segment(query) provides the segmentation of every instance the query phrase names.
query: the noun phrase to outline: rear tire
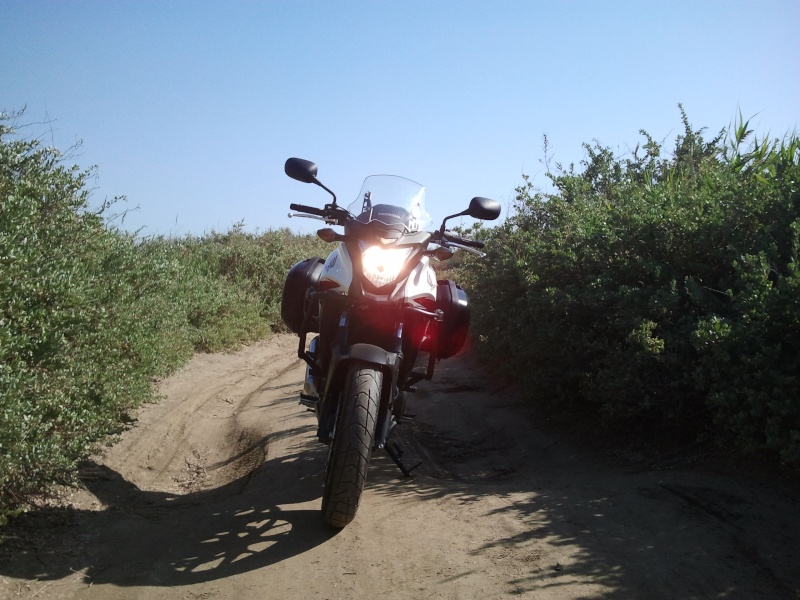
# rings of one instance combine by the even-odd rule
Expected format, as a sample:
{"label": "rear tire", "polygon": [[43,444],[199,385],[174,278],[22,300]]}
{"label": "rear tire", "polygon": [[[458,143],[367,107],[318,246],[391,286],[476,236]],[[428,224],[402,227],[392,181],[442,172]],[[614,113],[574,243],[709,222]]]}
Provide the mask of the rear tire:
{"label": "rear tire", "polygon": [[383,373],[370,365],[355,361],[349,365],[343,393],[341,397],[336,426],[327,461],[322,506],[324,521],[333,527],[342,528],[352,521],[356,514],[365,482],[373,445],[383,377]]}

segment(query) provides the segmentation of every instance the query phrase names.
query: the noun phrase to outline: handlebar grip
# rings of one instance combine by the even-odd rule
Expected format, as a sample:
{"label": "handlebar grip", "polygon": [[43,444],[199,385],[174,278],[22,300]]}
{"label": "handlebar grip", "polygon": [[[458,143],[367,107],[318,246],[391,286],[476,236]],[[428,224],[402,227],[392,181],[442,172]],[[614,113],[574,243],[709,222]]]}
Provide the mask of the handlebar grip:
{"label": "handlebar grip", "polygon": [[298,204],[290,203],[290,209],[295,211],[302,212],[319,216],[327,216],[324,210],[313,207]]}
{"label": "handlebar grip", "polygon": [[475,240],[470,240],[462,239],[462,243],[467,246],[479,249],[483,249],[485,247],[485,243],[481,241]]}
{"label": "handlebar grip", "polygon": [[485,243],[481,241],[465,239],[451,234],[445,234],[445,239],[465,246],[479,249],[483,249],[485,247]]}

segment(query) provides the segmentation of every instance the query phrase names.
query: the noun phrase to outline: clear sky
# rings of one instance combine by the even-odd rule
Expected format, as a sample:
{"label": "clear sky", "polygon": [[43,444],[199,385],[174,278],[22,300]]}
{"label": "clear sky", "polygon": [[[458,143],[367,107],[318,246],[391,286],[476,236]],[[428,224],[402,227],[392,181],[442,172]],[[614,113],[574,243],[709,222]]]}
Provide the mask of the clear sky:
{"label": "clear sky", "polygon": [[582,143],[595,139],[623,154],[640,142],[640,128],[670,144],[682,129],[678,104],[682,103],[695,127],[707,126],[711,137],[743,112],[762,134],[781,136],[797,129],[800,106],[800,0],[541,1],[341,0],[230,1],[0,0],[0,110],[28,109],[19,123],[52,122],[28,128],[64,151],[78,140],[84,142],[73,163],[98,166],[94,202],[124,194],[128,199],[125,227],[147,234],[202,234],[243,220],[250,231],[287,226],[296,231],[315,231],[320,222],[286,218],[290,201],[320,206],[330,199],[322,189],[287,179],[282,170],[286,157],[298,156],[318,163],[320,179],[346,204],[354,199],[365,176],[376,173],[400,174],[426,185],[429,211],[436,220],[463,209],[473,195],[493,197],[508,207],[525,172],[542,186],[542,135],[547,134],[554,160],[567,164],[583,159]]}

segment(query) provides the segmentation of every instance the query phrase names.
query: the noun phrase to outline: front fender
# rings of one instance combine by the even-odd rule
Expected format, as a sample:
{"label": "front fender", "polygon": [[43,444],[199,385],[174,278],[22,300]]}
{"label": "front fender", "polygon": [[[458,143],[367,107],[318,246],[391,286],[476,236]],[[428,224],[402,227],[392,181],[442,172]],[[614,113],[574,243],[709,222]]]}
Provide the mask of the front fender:
{"label": "front fender", "polygon": [[389,352],[378,346],[364,343],[359,343],[351,346],[347,355],[341,358],[341,360],[358,360],[376,365],[383,371],[385,366],[392,370],[396,370],[399,364],[398,353]]}
{"label": "front fender", "polygon": [[341,394],[339,393],[350,363],[354,361],[370,364],[384,373],[383,384],[379,406],[378,423],[375,439],[376,447],[384,447],[391,425],[391,405],[392,390],[396,389],[401,356],[397,353],[387,351],[379,346],[365,343],[358,343],[344,349],[344,353],[338,348],[333,353],[327,379],[327,383],[319,415],[320,419],[317,435],[322,442],[329,442],[331,433],[334,429],[337,407]]}

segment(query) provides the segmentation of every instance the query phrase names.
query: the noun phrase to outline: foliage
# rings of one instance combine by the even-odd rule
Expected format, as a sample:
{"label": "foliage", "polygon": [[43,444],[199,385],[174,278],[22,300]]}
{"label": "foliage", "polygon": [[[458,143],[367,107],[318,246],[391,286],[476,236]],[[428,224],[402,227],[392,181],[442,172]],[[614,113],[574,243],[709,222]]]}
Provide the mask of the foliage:
{"label": "foliage", "polygon": [[[684,129],[670,157],[662,156],[661,145],[644,132],[642,145],[622,158],[597,143],[585,146],[586,158],[579,167],[547,169],[554,191],[538,191],[527,178],[518,190],[514,214],[499,228],[466,232],[489,241],[487,261],[462,255],[443,265],[440,275],[465,283],[473,305],[473,322],[481,350],[523,380],[541,404],[557,414],[591,415],[608,428],[638,427],[689,436],[704,435],[743,453],[768,451],[788,463],[800,463],[800,191],[800,141],[795,134],[779,140],[757,139],[744,120],[707,142],[682,113]],[[142,239],[111,226],[105,217],[117,199],[91,210],[87,185],[94,173],[65,165],[62,153],[35,140],[19,138],[5,115],[0,125],[0,524],[45,492],[50,483],[69,480],[76,464],[109,433],[121,430],[131,408],[153,399],[153,381],[180,366],[194,352],[232,348],[280,329],[279,304],[285,272],[301,258],[327,253],[322,241],[278,231],[250,235],[239,224],[230,231],[197,237]]]}
{"label": "foliage", "polygon": [[262,337],[281,327],[278,307],[284,274],[295,261],[321,251],[322,242],[276,230],[259,235],[245,234],[240,226],[228,233],[197,238],[141,240],[107,224],[105,216],[116,200],[90,210],[87,184],[93,173],[64,165],[62,153],[35,140],[19,139],[7,116],[0,119],[0,394],[0,524],[46,490],[52,482],[69,481],[75,466],[104,436],[121,428],[131,408],[153,399],[153,380],[177,368],[197,350],[220,350]]}
{"label": "foliage", "polygon": [[595,415],[607,427],[669,430],[680,436],[706,435],[741,452],[773,452],[786,462],[800,462],[800,218],[800,141],[795,134],[780,140],[756,139],[744,120],[708,141],[691,127],[681,107],[684,128],[670,157],[662,157],[660,144],[643,131],[644,143],[624,158],[597,143],[587,146],[581,169],[557,167],[548,173],[555,191],[548,193],[535,189],[528,179],[517,191],[515,213],[492,232],[487,261],[469,261],[468,278],[477,333],[484,353],[510,365],[543,404],[555,413]]}

